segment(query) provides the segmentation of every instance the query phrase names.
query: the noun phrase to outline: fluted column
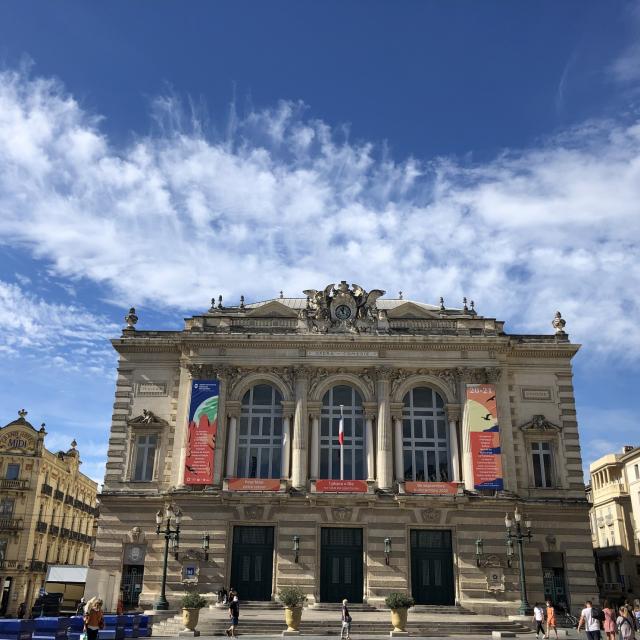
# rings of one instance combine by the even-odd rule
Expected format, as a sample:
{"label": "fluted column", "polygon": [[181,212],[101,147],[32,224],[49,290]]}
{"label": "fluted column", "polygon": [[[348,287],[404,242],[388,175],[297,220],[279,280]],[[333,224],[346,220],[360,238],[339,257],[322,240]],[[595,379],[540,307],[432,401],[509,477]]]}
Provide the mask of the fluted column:
{"label": "fluted column", "polygon": [[[469,491],[474,491],[473,465],[471,448],[470,427],[468,417],[465,412],[463,416],[462,433],[462,479],[465,489]],[[464,398],[465,397],[466,391],[466,384],[462,384]]]}
{"label": "fluted column", "polygon": [[371,482],[375,482],[375,444],[373,426],[373,421],[377,412],[377,403],[373,402],[363,402],[363,406],[365,422],[365,455],[366,463],[367,481]]}
{"label": "fluted column", "polygon": [[228,428],[227,435],[226,462],[226,470],[225,477],[232,478],[236,476],[237,442],[238,437],[237,434],[238,429],[237,425],[240,412],[240,402],[236,401],[227,401]]}
{"label": "fluted column", "polygon": [[319,476],[319,416],[315,415],[311,415],[311,449],[310,472],[310,478],[316,480]]}
{"label": "fluted column", "polygon": [[378,488],[384,490],[391,490],[393,485],[392,434],[391,414],[390,405],[390,378],[392,371],[386,368],[381,368],[377,370],[377,393],[378,407],[377,430],[377,476]]}
{"label": "fluted column", "polygon": [[307,481],[308,429],[307,399],[309,370],[301,367],[295,370],[295,407],[294,422],[292,444],[292,487],[299,489],[305,489]]}
{"label": "fluted column", "polygon": [[451,459],[452,473],[451,480],[454,482],[460,482],[460,458],[458,438],[458,428],[457,424],[460,417],[460,405],[447,404],[446,407],[447,418],[449,422],[449,437],[451,453]]}
{"label": "fluted column", "polygon": [[294,408],[294,403],[290,401],[282,401],[283,411],[283,428],[282,449],[281,478],[289,480],[291,473],[291,418]]}

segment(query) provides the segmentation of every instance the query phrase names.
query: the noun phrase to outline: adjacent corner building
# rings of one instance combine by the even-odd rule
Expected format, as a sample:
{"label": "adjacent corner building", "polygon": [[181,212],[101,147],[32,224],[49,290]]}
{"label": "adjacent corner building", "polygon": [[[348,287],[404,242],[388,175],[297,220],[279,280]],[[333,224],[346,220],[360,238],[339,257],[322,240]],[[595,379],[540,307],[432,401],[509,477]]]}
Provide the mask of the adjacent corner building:
{"label": "adjacent corner building", "polygon": [[21,409],[17,418],[0,429],[0,583],[2,590],[0,605],[0,616],[15,616],[19,606],[24,602],[28,612],[45,583],[48,564],[88,565],[94,540],[94,524],[97,513],[97,484],[80,471],[81,459],[75,440],[67,451],[51,452],[45,446],[46,431],[44,423],[37,429],[27,419],[27,411]]}
{"label": "adjacent corner building", "polygon": [[514,613],[519,605],[519,566],[506,543],[505,514],[517,512],[532,522],[532,540],[524,544],[524,565],[530,602],[547,597],[576,609],[597,593],[570,362],[580,347],[570,342],[560,313],[552,320],[553,331],[544,335],[507,334],[503,321],[481,316],[466,299],[460,309],[397,298],[342,281],[302,295],[228,306],[218,299],[207,312],[186,319],[183,330],[165,331],[135,327],[138,319],[132,308],[121,336],[111,342],[120,356],[94,566],[118,574],[113,589],[122,589],[125,605],[151,606],[160,592],[165,540],[156,534],[156,511],[181,511],[179,547],[169,548],[166,597],[174,608],[187,585],[211,595],[223,586],[236,588],[244,600],[272,600],[281,586],[300,585],[313,603],[343,600],[380,604],[390,591],[408,592],[421,604],[461,605],[476,612]]}

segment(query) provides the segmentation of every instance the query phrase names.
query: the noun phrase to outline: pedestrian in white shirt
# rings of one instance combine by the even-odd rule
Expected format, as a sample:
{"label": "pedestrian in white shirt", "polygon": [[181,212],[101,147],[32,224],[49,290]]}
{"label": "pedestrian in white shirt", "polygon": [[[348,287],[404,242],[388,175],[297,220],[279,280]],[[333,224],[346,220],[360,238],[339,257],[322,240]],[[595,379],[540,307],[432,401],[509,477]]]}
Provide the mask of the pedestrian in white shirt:
{"label": "pedestrian in white shirt", "polygon": [[543,626],[544,616],[544,611],[540,603],[536,603],[533,612],[533,617],[532,622],[535,622],[536,626],[536,636],[538,640],[542,634],[544,637],[544,630]]}
{"label": "pedestrian in white shirt", "polygon": [[581,627],[584,625],[585,630],[588,640],[601,640],[600,629],[600,622],[594,614],[591,601],[586,601],[584,610],[582,610],[580,619],[578,623],[577,630],[580,631]]}

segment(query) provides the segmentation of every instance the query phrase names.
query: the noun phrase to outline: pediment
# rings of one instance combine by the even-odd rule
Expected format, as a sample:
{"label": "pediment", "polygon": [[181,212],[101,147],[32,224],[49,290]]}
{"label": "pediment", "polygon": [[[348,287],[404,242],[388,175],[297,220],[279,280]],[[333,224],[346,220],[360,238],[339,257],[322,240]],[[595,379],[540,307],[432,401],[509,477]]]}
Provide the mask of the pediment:
{"label": "pediment", "polygon": [[129,425],[134,426],[147,426],[164,427],[169,425],[168,421],[159,417],[151,411],[144,408],[142,414],[133,418],[128,421]]}
{"label": "pediment", "polygon": [[270,301],[270,302],[250,310],[246,313],[246,317],[272,317],[293,318],[297,318],[297,311],[282,303],[277,301]]}
{"label": "pediment", "polygon": [[396,307],[388,310],[387,314],[390,319],[431,319],[440,317],[435,313],[430,311],[412,302],[408,301]]}

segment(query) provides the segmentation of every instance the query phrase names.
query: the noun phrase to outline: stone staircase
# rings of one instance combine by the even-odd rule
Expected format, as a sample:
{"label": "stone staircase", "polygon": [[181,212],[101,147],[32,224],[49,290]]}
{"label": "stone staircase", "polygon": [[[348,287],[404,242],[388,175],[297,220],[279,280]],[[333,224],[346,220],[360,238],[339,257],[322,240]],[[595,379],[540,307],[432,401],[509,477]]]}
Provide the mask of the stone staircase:
{"label": "stone staircase", "polygon": [[[434,637],[477,635],[491,636],[492,631],[523,633],[531,632],[531,628],[520,623],[496,617],[478,616],[459,607],[435,607],[421,606],[411,610],[415,615],[410,614],[407,629],[411,635]],[[238,629],[240,635],[280,635],[286,628],[281,604],[273,602],[242,602],[241,607],[240,625]],[[303,635],[340,636],[340,606],[333,603],[318,603],[304,609],[300,630]],[[378,610],[370,605],[354,605],[349,606],[353,616],[352,635],[388,637],[391,627],[388,612]],[[229,626],[226,608],[212,607],[201,611],[197,628],[202,636],[225,636],[224,630]],[[153,636],[162,637],[176,636],[183,628],[179,614],[153,624]]]}

